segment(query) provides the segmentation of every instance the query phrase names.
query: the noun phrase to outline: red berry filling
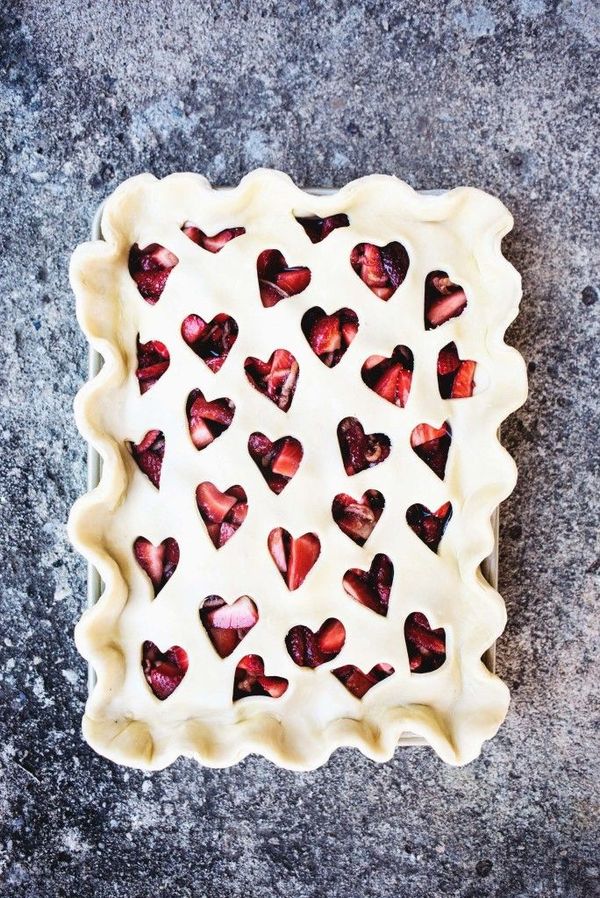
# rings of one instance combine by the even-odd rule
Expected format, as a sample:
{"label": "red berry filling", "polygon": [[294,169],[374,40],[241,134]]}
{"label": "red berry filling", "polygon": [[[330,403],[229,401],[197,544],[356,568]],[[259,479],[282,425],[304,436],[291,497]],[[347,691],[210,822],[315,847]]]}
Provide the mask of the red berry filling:
{"label": "red berry filling", "polygon": [[156,383],[169,367],[170,361],[169,351],[162,342],[153,340],[141,345],[138,334],[136,341],[138,366],[136,372],[139,383],[139,390],[142,395]]}
{"label": "red berry filling", "polygon": [[221,658],[228,657],[237,647],[258,620],[259,615],[254,601],[247,595],[239,597],[235,602],[228,604],[220,596],[212,595],[206,598],[199,611],[201,621],[213,646]]}
{"label": "red berry filling", "polygon": [[388,664],[383,662],[376,665],[366,674],[356,666],[350,664],[342,666],[333,670],[332,673],[356,698],[362,699],[367,692],[375,685],[390,676],[394,673],[394,668]]}
{"label": "red berry filling", "polygon": [[184,649],[176,645],[171,647],[166,652],[162,653],[153,642],[147,640],[142,644],[142,667],[145,678],[156,697],[162,701],[169,697],[180,684],[188,669],[188,656]]}
{"label": "red berry filling", "polygon": [[274,249],[263,250],[257,261],[257,271],[261,301],[265,308],[271,308],[284,299],[300,293],[309,285],[311,278],[311,273],[309,268],[301,266],[289,267],[282,253]]}
{"label": "red berry filling", "polygon": [[359,324],[356,314],[350,308],[343,308],[328,316],[321,307],[313,307],[306,312],[302,318],[301,325],[304,334],[314,352],[327,367],[332,368],[338,364],[358,332]]}
{"label": "red berry filling", "polygon": [[153,305],[157,303],[163,291],[171,271],[178,263],[178,258],[166,248],[156,243],[151,244],[142,249],[135,243],[130,250],[128,264],[129,272],[136,284],[141,295],[148,303]]}
{"label": "red berry filling", "polygon": [[389,556],[379,553],[373,559],[369,571],[353,568],[346,571],[343,580],[343,586],[346,592],[354,599],[368,608],[383,616],[387,616],[390,595],[394,574],[394,568]]}
{"label": "red berry filling", "polygon": [[248,442],[248,450],[251,457],[256,464],[270,489],[276,494],[280,494],[296,473],[303,456],[302,444],[292,436],[285,436],[272,443],[263,433],[255,432],[250,435]]}
{"label": "red berry filling", "polygon": [[436,553],[445,530],[452,516],[452,504],[448,501],[433,512],[420,503],[415,503],[408,508],[406,514],[406,520],[412,530],[432,551]]}
{"label": "red berry filling", "polygon": [[296,221],[300,224],[313,244],[319,243],[323,240],[334,230],[338,228],[348,227],[350,223],[347,215],[343,213],[339,213],[323,218],[312,216],[296,217]]}
{"label": "red berry filling", "polygon": [[142,440],[139,444],[127,443],[130,451],[139,468],[149,479],[154,486],[158,489],[160,485],[160,481],[165,449],[165,438],[163,433],[159,430],[152,430],[147,432]]}
{"label": "red berry filling", "polygon": [[392,242],[383,247],[368,243],[360,243],[352,250],[350,258],[352,268],[368,287],[373,292],[384,301],[388,301],[405,279],[409,266],[409,257],[404,247],[398,242]]}
{"label": "red berry filling", "polygon": [[248,655],[243,657],[237,665],[234,677],[233,702],[249,696],[268,696],[274,698],[278,698],[284,694],[288,687],[288,681],[284,678],[276,676],[265,676],[263,659],[257,655]]}
{"label": "red berry filling", "polygon": [[245,228],[241,227],[229,228],[223,230],[213,236],[208,236],[201,230],[190,222],[186,222],[181,229],[186,236],[196,244],[205,250],[212,253],[217,253],[231,240],[246,233]]}
{"label": "red berry filling", "polygon": [[383,511],[385,504],[385,499],[379,491],[370,489],[365,492],[360,500],[356,500],[346,493],[336,495],[332,504],[332,515],[339,528],[357,544],[363,546],[373,531]]}
{"label": "red berry filling", "polygon": [[319,538],[313,533],[307,533],[295,539],[284,528],[278,527],[271,531],[268,538],[268,549],[289,590],[293,591],[300,587],[319,557],[321,548]]}
{"label": "red berry filling", "polygon": [[238,485],[231,486],[224,492],[220,492],[215,485],[209,482],[203,482],[196,488],[196,500],[200,515],[205,524],[210,538],[216,548],[221,548],[234,534],[243,523],[248,511],[247,497],[243,488]]}
{"label": "red berry filling", "polygon": [[288,652],[296,664],[302,667],[315,668],[334,659],[344,646],[346,634],[343,624],[335,618],[328,618],[316,633],[306,626],[302,625],[293,626],[287,635],[285,641]]}
{"label": "red berry filling", "polygon": [[299,375],[299,366],[294,356],[285,349],[277,349],[271,355],[267,363],[255,357],[248,357],[245,362],[244,367],[248,381],[260,392],[277,405],[282,411],[287,412],[291,405]]}
{"label": "red berry filling", "polygon": [[446,658],[446,640],[444,628],[431,629],[427,617],[419,612],[414,612],[407,617],[404,629],[406,645],[408,651],[410,668],[413,673],[426,673],[437,669],[442,666]]}
{"label": "red berry filling", "polygon": [[189,315],[184,321],[181,328],[182,337],[186,343],[206,364],[213,373],[217,373],[224,363],[238,336],[238,326],[234,319],[225,313],[219,313],[208,323],[196,314]]}
{"label": "red berry filling", "polygon": [[467,305],[467,298],[461,286],[453,283],[445,271],[434,271],[427,275],[425,283],[425,330],[433,329],[458,316],[463,312]]}
{"label": "red berry filling", "polygon": [[346,475],[351,476],[376,465],[384,461],[389,455],[391,447],[390,439],[384,433],[365,434],[363,427],[355,417],[347,417],[338,424],[337,434]]}
{"label": "red berry filling", "polygon": [[438,383],[441,399],[467,398],[473,395],[475,384],[474,378],[476,367],[476,362],[471,360],[461,360],[458,355],[457,347],[453,341],[441,349],[438,356],[437,369]]}
{"label": "red berry filling", "polygon": [[411,446],[418,457],[429,466],[440,479],[444,479],[447,460],[452,438],[451,425],[446,420],[438,430],[427,423],[418,424],[412,431],[410,440]]}
{"label": "red berry filling", "polygon": [[407,346],[397,345],[394,350],[391,357],[375,355],[370,356],[364,363],[361,370],[361,375],[363,382],[380,396],[400,408],[404,407],[408,401],[411,385],[414,361],[412,352]]}
{"label": "red berry filling", "polygon": [[189,395],[186,406],[186,411],[191,438],[194,445],[198,450],[203,449],[228,429],[233,419],[235,411],[235,404],[229,399],[224,397],[210,401],[206,400],[201,390],[195,388]]}
{"label": "red berry filling", "polygon": [[155,598],[174,573],[179,562],[180,553],[177,541],[170,536],[157,545],[152,544],[149,540],[140,536],[134,542],[133,549],[136,560],[152,582]]}

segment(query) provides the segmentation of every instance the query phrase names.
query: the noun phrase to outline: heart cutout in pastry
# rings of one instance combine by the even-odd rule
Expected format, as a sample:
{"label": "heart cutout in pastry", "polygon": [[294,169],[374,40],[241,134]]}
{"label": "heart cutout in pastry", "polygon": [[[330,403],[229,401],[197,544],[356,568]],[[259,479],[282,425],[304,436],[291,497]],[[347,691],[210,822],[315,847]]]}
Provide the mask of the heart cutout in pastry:
{"label": "heart cutout in pastry", "polygon": [[320,307],[313,307],[304,314],[301,321],[301,328],[311,348],[315,354],[327,367],[332,368],[338,364],[358,332],[359,326],[358,317],[354,311],[345,307],[329,315]]}
{"label": "heart cutout in pastry", "polygon": [[387,616],[390,596],[394,573],[394,568],[390,558],[386,554],[380,553],[374,556],[369,571],[353,568],[347,570],[343,578],[343,587],[347,594],[366,607],[383,616]]}
{"label": "heart cutout in pastry", "polygon": [[409,266],[409,256],[404,246],[397,241],[393,241],[382,247],[369,243],[361,243],[355,246],[351,253],[350,260],[353,269],[370,290],[382,300],[388,301],[405,279]]}
{"label": "heart cutout in pastry", "polygon": [[413,430],[410,438],[411,446],[415,453],[440,479],[444,479],[447,460],[452,439],[452,431],[449,421],[445,421],[438,429],[426,423],[418,424]]}
{"label": "heart cutout in pastry", "polygon": [[250,435],[248,442],[248,451],[271,491],[278,495],[296,474],[303,456],[303,449],[300,441],[291,436],[285,436],[273,442],[260,432],[255,432]]}
{"label": "heart cutout in pastry", "polygon": [[134,555],[138,564],[151,580],[155,598],[174,573],[178,565],[180,554],[178,543],[173,537],[168,537],[156,546],[147,539],[140,536],[134,542],[133,547]]}
{"label": "heart cutout in pastry", "polygon": [[376,355],[370,356],[364,363],[361,370],[361,376],[364,383],[381,397],[400,408],[404,408],[408,400],[412,381],[413,363],[413,353],[407,346],[397,345],[394,349],[391,357]]}
{"label": "heart cutout in pastry", "polygon": [[337,433],[344,467],[347,475],[352,476],[362,471],[372,467],[384,461],[389,455],[391,448],[391,440],[383,433],[366,434],[360,422],[354,417],[347,417],[340,422],[337,429]]}
{"label": "heart cutout in pastry", "polygon": [[156,698],[162,701],[169,697],[180,684],[188,669],[188,656],[184,649],[176,645],[172,646],[163,653],[153,642],[148,640],[143,643],[142,650],[142,669],[146,680]]}
{"label": "heart cutout in pastry", "polygon": [[238,326],[235,320],[225,313],[218,313],[209,323],[196,314],[191,314],[182,322],[181,333],[184,341],[205,363],[213,373],[217,373],[224,363],[238,336]]}
{"label": "heart cutout in pastry", "polygon": [[200,229],[190,222],[185,222],[181,229],[184,234],[193,242],[205,250],[211,253],[216,254],[230,241],[241,235],[245,234],[245,227],[240,227],[228,228],[224,229],[212,236],[208,236]]}
{"label": "heart cutout in pastry", "polygon": [[152,430],[147,432],[138,445],[128,441],[127,445],[138,467],[148,478],[155,487],[159,489],[165,449],[165,437],[161,430]]}
{"label": "heart cutout in pastry", "polygon": [[260,696],[278,698],[284,694],[288,687],[287,679],[277,676],[265,676],[264,671],[264,662],[260,656],[251,654],[243,657],[237,665],[234,676],[233,701],[237,701],[249,696]]}
{"label": "heart cutout in pastry", "polygon": [[341,493],[335,496],[332,505],[332,516],[340,529],[359,546],[363,546],[373,531],[380,518],[385,506],[385,500],[382,494],[373,488],[364,492],[361,499],[357,500],[346,493]]}
{"label": "heart cutout in pastry", "polygon": [[200,515],[206,526],[209,537],[217,549],[221,548],[235,533],[243,523],[247,515],[248,510],[247,497],[243,488],[239,485],[230,486],[225,492],[220,492],[213,483],[207,481],[198,485],[196,489],[196,500]]}
{"label": "heart cutout in pastry", "polygon": [[162,342],[153,340],[143,344],[139,341],[139,333],[136,338],[137,358],[138,366],[136,370],[140,394],[144,394],[159,380],[169,367],[170,361],[170,355],[168,350]]}
{"label": "heart cutout in pastry", "polygon": [[362,699],[367,692],[375,685],[390,676],[395,672],[393,667],[385,662],[381,662],[372,667],[372,668],[366,675],[361,669],[354,665],[348,664],[332,670],[332,674],[358,699]]}
{"label": "heart cutout in pastry", "polygon": [[213,646],[221,658],[226,658],[233,652],[258,621],[259,616],[257,608],[253,600],[247,595],[241,596],[229,605],[221,596],[211,595],[206,598],[200,608],[199,613],[201,621]]}
{"label": "heart cutout in pastry", "polygon": [[267,249],[260,254],[257,260],[257,272],[261,302],[265,308],[272,308],[283,299],[299,294],[307,288],[311,279],[311,273],[309,268],[302,266],[289,267],[282,253],[275,249]]}
{"label": "heart cutout in pastry", "polygon": [[136,242],[131,248],[129,253],[128,264],[129,273],[135,282],[139,292],[146,302],[152,305],[156,304],[160,298],[170,274],[179,261],[178,257],[163,246],[153,243],[141,249]]}
{"label": "heart cutout in pastry", "polygon": [[301,216],[296,216],[296,220],[303,228],[312,243],[317,244],[323,240],[334,230],[339,228],[348,227],[350,223],[347,215],[343,213],[340,213],[322,218],[315,215]]}
{"label": "heart cutout in pastry", "polygon": [[204,395],[200,389],[190,391],[186,405],[186,412],[191,439],[196,449],[201,450],[210,444],[229,428],[232,422],[235,411],[235,405],[230,399],[223,397],[209,401],[205,399]]}
{"label": "heart cutout in pastry", "polygon": [[476,362],[472,360],[460,360],[455,342],[451,342],[441,349],[438,356],[437,367],[438,384],[441,398],[445,399],[468,398],[472,396],[475,386],[475,380]]}
{"label": "heart cutout in pastry", "polygon": [[255,357],[247,357],[244,365],[245,373],[250,384],[269,399],[283,411],[287,412],[291,406],[299,374],[299,367],[294,355],[285,349],[277,349],[271,355],[267,363]]}
{"label": "heart cutout in pastry", "polygon": [[406,619],[404,628],[405,640],[408,652],[410,668],[412,673],[426,673],[437,669],[442,666],[446,658],[446,635],[443,627],[432,630],[426,616],[419,612],[413,612]]}
{"label": "heart cutout in pastry", "polygon": [[467,305],[467,298],[461,286],[453,283],[445,271],[433,271],[428,274],[425,281],[424,316],[426,330],[435,329],[451,319],[460,316]]}
{"label": "heart cutout in pastry", "polygon": [[300,587],[318,559],[321,549],[319,538],[313,533],[307,533],[295,539],[289,532],[281,527],[271,530],[268,539],[268,549],[289,590],[293,591]]}
{"label": "heart cutout in pastry", "polygon": [[451,502],[446,502],[435,511],[430,511],[424,504],[416,503],[407,508],[406,519],[409,526],[413,532],[436,554],[445,530],[452,516],[452,506]]}
{"label": "heart cutout in pastry", "polygon": [[286,637],[286,646],[289,654],[297,665],[313,669],[334,659],[342,649],[345,643],[346,632],[342,622],[335,618],[328,618],[315,634],[308,626],[298,625],[291,628]]}

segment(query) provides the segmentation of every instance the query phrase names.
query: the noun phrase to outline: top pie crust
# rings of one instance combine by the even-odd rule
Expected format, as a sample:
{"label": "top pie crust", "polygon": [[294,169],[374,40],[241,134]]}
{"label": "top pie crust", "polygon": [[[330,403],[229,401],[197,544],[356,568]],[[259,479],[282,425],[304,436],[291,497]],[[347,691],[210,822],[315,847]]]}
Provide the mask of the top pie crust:
{"label": "top pie crust", "polygon": [[[101,483],[73,506],[69,534],[76,548],[98,569],[105,591],[76,627],[77,646],[98,675],[83,721],[85,738],[98,752],[122,764],[158,770],[184,754],[212,766],[231,765],[254,751],[290,769],[312,769],[325,762],[334,749],[351,744],[377,762],[391,758],[401,733],[421,735],[447,763],[463,764],[475,758],[506,716],[508,688],[480,661],[506,624],[503,600],[480,574],[480,564],[494,546],[490,515],[514,488],[517,467],[496,438],[500,423],[526,400],[526,371],[520,354],[504,342],[505,330],[518,312],[521,278],[500,252],[501,238],[512,228],[512,218],[500,201],[474,188],[460,188],[438,195],[419,194],[395,177],[374,175],[355,180],[334,194],[319,197],[302,191],[283,173],[257,169],[234,189],[216,190],[199,174],[174,174],[160,181],[147,173],[124,182],[105,203],[101,225],[104,240],[79,245],[72,258],[71,276],[81,328],[105,362],[101,372],[79,392],[75,407],[79,431],[103,458]],[[230,657],[219,658],[198,619],[199,605],[211,593],[232,601],[244,593],[254,598],[261,618]],[[332,312],[345,305],[357,313],[361,328],[339,365],[328,370],[313,353],[300,328],[302,314],[314,305]],[[195,505],[195,486],[206,479],[224,489],[242,483],[248,496],[248,515],[239,532],[217,552],[209,539]],[[388,302],[380,301],[355,274],[349,261],[352,248],[361,241],[382,245],[401,241],[411,258],[407,277]],[[300,470],[279,497],[268,489],[247,451],[247,436],[257,429],[274,439],[290,433],[301,441],[305,455]],[[181,322],[192,312],[208,320],[223,310],[236,319],[240,334],[219,374],[213,374],[180,338]],[[415,362],[410,398],[402,410],[383,400],[360,381],[360,365],[372,353],[389,356],[397,343],[411,347]],[[291,349],[301,368],[295,396],[287,415],[249,385],[242,369],[247,355],[266,360],[277,347]],[[319,560],[299,590],[289,593],[267,550],[267,533],[281,525],[296,536],[312,530],[322,540]],[[316,631],[328,616],[342,620],[347,640],[338,658],[313,670],[297,667],[285,648],[285,635],[297,623]],[[307,265],[313,274],[307,290],[270,308],[262,308],[255,262],[265,248],[280,249],[289,265]],[[342,465],[336,435],[339,420],[356,415],[367,432],[385,432],[393,443],[388,460],[349,478]],[[349,567],[366,569],[377,552],[388,553],[396,568],[387,617],[375,614],[345,594],[340,579]],[[363,548],[342,533],[331,517],[331,498],[342,491],[357,497],[371,487],[385,494],[386,510]],[[227,395],[236,405],[235,419],[227,432],[199,453],[191,442],[185,412],[186,396],[196,387],[211,399]],[[128,271],[129,249],[158,242],[179,257],[157,305],[144,302]],[[182,645],[190,656],[188,673],[167,701],[159,701],[148,687],[141,666],[141,645],[147,639],[162,649]],[[410,672],[403,628],[408,613],[426,613],[432,627],[445,628],[447,659],[440,669],[421,675]],[[423,285],[428,272],[442,269],[465,290],[469,304],[462,315],[429,332],[423,326]],[[132,554],[132,543],[141,534],[155,544],[172,535],[182,554],[176,573],[156,598]],[[477,389],[470,399],[441,400],[436,381],[437,353],[454,340],[462,357],[478,361]],[[264,658],[266,673],[288,678],[290,688],[279,698],[254,696],[232,703],[233,674],[240,658],[251,652]],[[410,431],[422,421],[438,426],[451,421],[453,442],[443,482],[410,450]],[[417,501],[433,509],[451,500],[454,514],[436,555],[406,525],[405,509]],[[165,432],[166,446],[160,492],[140,473],[125,446],[155,427]],[[161,339],[170,351],[170,369],[141,397],[135,375],[137,334],[142,342]],[[384,660],[396,671],[358,700],[331,674],[332,668],[351,663],[366,671]],[[247,231],[214,255],[200,249],[180,229],[189,220],[209,234],[238,225]],[[351,223],[313,245],[294,216],[347,214]]]}

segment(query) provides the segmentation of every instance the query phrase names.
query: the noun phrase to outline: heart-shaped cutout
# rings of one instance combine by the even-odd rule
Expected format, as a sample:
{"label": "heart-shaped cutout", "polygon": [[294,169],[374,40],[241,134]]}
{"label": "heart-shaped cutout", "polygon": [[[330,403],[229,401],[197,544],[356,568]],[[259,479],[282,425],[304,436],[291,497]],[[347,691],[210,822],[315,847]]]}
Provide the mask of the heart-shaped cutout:
{"label": "heart-shaped cutout", "polygon": [[364,383],[380,396],[398,407],[403,408],[408,400],[412,381],[413,363],[413,353],[407,346],[399,345],[394,349],[391,357],[376,355],[370,356],[364,363],[361,370],[361,376]]}
{"label": "heart-shaped cutout", "polygon": [[142,650],[142,669],[146,680],[156,698],[162,701],[169,697],[180,684],[188,669],[188,655],[184,649],[176,645],[172,646],[163,653],[153,642],[148,640],[143,643]]}
{"label": "heart-shaped cutout", "polygon": [[287,679],[277,676],[265,676],[264,671],[264,661],[259,655],[248,655],[243,657],[237,665],[234,677],[233,702],[249,696],[258,696],[278,698],[284,694],[288,687]]}
{"label": "heart-shaped cutout", "polygon": [[372,667],[372,668],[366,675],[361,669],[354,665],[348,664],[332,670],[333,675],[358,699],[362,699],[367,692],[375,685],[390,676],[395,672],[394,668],[389,664],[382,662]]}
{"label": "heart-shaped cutout", "polygon": [[426,330],[435,329],[449,320],[462,314],[467,305],[467,298],[461,286],[453,283],[445,271],[433,271],[427,275],[425,283],[424,317]]}
{"label": "heart-shaped cutout", "polygon": [[140,393],[142,395],[153,386],[168,369],[170,362],[170,355],[168,350],[162,342],[154,340],[141,344],[138,335],[136,341],[138,367],[136,371]]}
{"label": "heart-shaped cutout", "polygon": [[348,569],[343,578],[343,587],[347,594],[366,607],[383,616],[387,616],[390,596],[394,573],[394,567],[389,557],[385,554],[379,553],[374,558],[368,571],[355,568]]}
{"label": "heart-shaped cutout", "polygon": [[303,449],[301,443],[293,437],[285,436],[273,442],[260,432],[255,432],[250,435],[248,442],[248,449],[249,453],[272,492],[279,494],[296,474],[303,456]]}
{"label": "heart-shaped cutout", "polygon": [[271,355],[267,363],[255,357],[248,357],[245,362],[244,367],[247,379],[252,386],[269,399],[279,408],[286,413],[290,409],[299,375],[299,367],[294,355],[285,349],[277,349]]}
{"label": "heart-shaped cutout", "polygon": [[165,449],[165,437],[161,430],[152,430],[147,432],[139,444],[134,444],[132,441],[127,443],[129,449],[140,470],[144,473],[155,487],[159,489]]}
{"label": "heart-shaped cutout", "polygon": [[135,282],[142,297],[151,305],[156,304],[160,298],[172,269],[177,265],[179,261],[177,256],[164,247],[156,243],[152,243],[142,249],[136,243],[131,247],[128,262],[129,273]]}
{"label": "heart-shaped cutout", "polygon": [[302,266],[289,267],[282,253],[274,249],[267,249],[260,254],[257,260],[257,272],[261,302],[265,308],[271,308],[283,299],[299,294],[309,285],[311,278],[311,273],[309,268]]}
{"label": "heart-shaped cutout", "polygon": [[442,666],[446,658],[446,635],[443,627],[432,630],[426,616],[419,612],[413,612],[406,619],[404,629],[405,640],[408,652],[410,669],[414,673],[426,673],[437,669]]}
{"label": "heart-shaped cutout", "polygon": [[209,537],[217,549],[221,548],[235,533],[243,523],[247,515],[248,510],[247,497],[243,488],[239,485],[230,486],[225,492],[220,492],[213,483],[207,481],[198,485],[196,492],[196,499],[199,512],[206,526]]}
{"label": "heart-shaped cutout", "polygon": [[259,616],[257,608],[253,600],[247,595],[241,596],[229,605],[221,596],[211,595],[206,598],[202,604],[199,613],[201,621],[213,646],[221,658],[228,657],[237,647],[258,621]]}
{"label": "heart-shaped cutout", "polygon": [[152,544],[148,539],[140,536],[134,541],[133,550],[137,562],[151,580],[155,598],[174,573],[179,562],[180,553],[177,541],[170,536],[157,545]]}
{"label": "heart-shaped cutout", "polygon": [[343,213],[340,213],[322,218],[315,215],[301,216],[296,216],[296,220],[303,228],[312,243],[317,244],[323,240],[334,230],[339,228],[348,227],[350,223],[347,215]]}
{"label": "heart-shaped cutout", "polygon": [[440,479],[444,479],[447,460],[452,438],[451,424],[446,420],[439,429],[425,423],[418,424],[412,431],[410,440],[411,446],[415,453]]}
{"label": "heart-shaped cutout", "polygon": [[225,313],[219,313],[209,322],[205,322],[200,316],[193,314],[186,317],[182,324],[181,333],[185,342],[205,363],[213,373],[217,373],[224,363],[238,336],[238,326],[235,320]]}
{"label": "heart-shaped cutout", "polygon": [[441,398],[446,399],[468,398],[472,396],[475,386],[475,380],[476,362],[472,360],[460,360],[455,342],[451,342],[441,349],[438,356],[437,367],[438,384]]}
{"label": "heart-shaped cutout", "polygon": [[289,590],[293,591],[300,587],[319,557],[321,548],[319,538],[313,533],[307,533],[295,539],[282,526],[271,530],[268,539],[268,549]]}
{"label": "heart-shaped cutout", "polygon": [[432,551],[436,553],[445,530],[452,516],[452,506],[450,502],[446,502],[434,512],[430,511],[427,507],[419,503],[415,503],[408,508],[406,514],[407,523],[413,531]]}
{"label": "heart-shaped cutout", "polygon": [[385,500],[382,494],[373,488],[364,492],[361,499],[357,500],[345,493],[341,493],[335,496],[332,505],[332,516],[340,529],[359,546],[363,546],[373,531],[380,518],[385,506]]}
{"label": "heart-shaped cutout", "polygon": [[204,395],[200,389],[195,389],[189,394],[186,406],[186,412],[191,439],[195,447],[200,450],[210,444],[229,428],[235,414],[235,405],[231,400],[225,397],[209,401],[205,399]]}
{"label": "heart-shaped cutout", "polygon": [[208,236],[200,229],[190,222],[186,222],[181,229],[186,236],[196,244],[205,250],[216,255],[229,241],[246,233],[244,227],[226,228],[212,236]]}
{"label": "heart-shaped cutout", "polygon": [[338,619],[330,618],[324,622],[316,633],[304,625],[298,625],[291,628],[286,637],[286,645],[288,652],[296,664],[302,667],[315,668],[334,659],[339,654],[345,643],[346,633],[344,626]]}
{"label": "heart-shaped cutout", "polygon": [[352,268],[365,284],[381,299],[385,301],[389,300],[406,277],[409,266],[409,256],[403,245],[395,241],[382,247],[369,243],[360,243],[352,250],[350,258]]}
{"label": "heart-shaped cutout", "polygon": [[338,364],[358,332],[359,324],[357,315],[350,308],[342,308],[328,316],[321,307],[313,307],[304,314],[301,323],[302,330],[313,351],[317,356],[327,367],[332,368]]}
{"label": "heart-shaped cutout", "polygon": [[337,429],[337,433],[344,467],[347,475],[352,476],[362,471],[372,467],[384,461],[389,455],[391,448],[391,441],[384,433],[365,434],[363,427],[355,417],[347,417],[340,422]]}

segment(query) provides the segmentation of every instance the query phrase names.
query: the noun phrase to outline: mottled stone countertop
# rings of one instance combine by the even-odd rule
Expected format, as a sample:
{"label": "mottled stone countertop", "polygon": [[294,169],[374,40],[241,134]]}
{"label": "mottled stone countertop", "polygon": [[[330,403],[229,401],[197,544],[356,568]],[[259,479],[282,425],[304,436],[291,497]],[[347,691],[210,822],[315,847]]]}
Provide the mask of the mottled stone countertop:
{"label": "mottled stone countertop", "polygon": [[[599,289],[598,134],[599,6],[592,0],[380,2],[237,2],[66,0],[7,0],[0,14],[2,81],[0,93],[2,406],[0,486],[2,522],[0,786],[1,812],[0,895],[15,898],[397,898],[419,895],[471,898],[585,898],[600,894],[598,862],[598,587],[597,502],[598,486],[597,395]],[[66,542],[65,523],[70,505],[84,489],[86,447],[75,429],[71,401],[86,375],[86,346],[75,319],[66,266],[73,247],[87,236],[94,208],[119,181],[135,173],[196,170],[222,185],[261,165],[281,168],[302,185],[338,185],[370,171],[398,174],[418,189],[473,184],[501,196],[516,218],[505,252],[524,276],[523,312],[508,334],[529,363],[530,399],[503,427],[504,442],[519,464],[520,483],[501,511],[501,585],[510,621],[498,648],[498,669],[513,693],[508,720],[478,760],[462,769],[447,768],[428,749],[399,749],[393,761],[379,767],[351,750],[340,751],[319,771],[298,776],[253,757],[232,770],[214,771],[182,759],[165,772],[147,775],[117,767],[93,754],[79,736],[87,673],[71,638],[85,598],[85,565]]]}

